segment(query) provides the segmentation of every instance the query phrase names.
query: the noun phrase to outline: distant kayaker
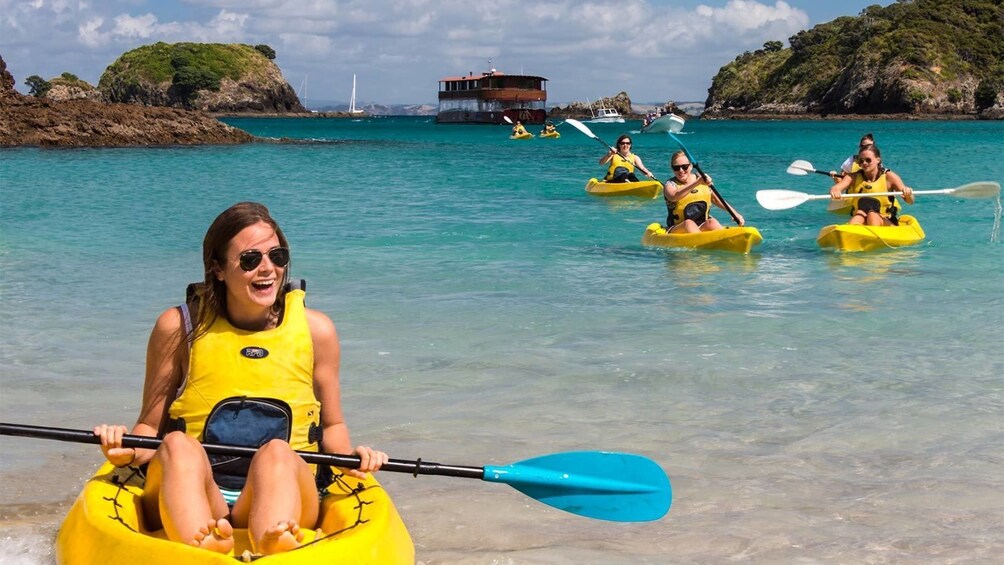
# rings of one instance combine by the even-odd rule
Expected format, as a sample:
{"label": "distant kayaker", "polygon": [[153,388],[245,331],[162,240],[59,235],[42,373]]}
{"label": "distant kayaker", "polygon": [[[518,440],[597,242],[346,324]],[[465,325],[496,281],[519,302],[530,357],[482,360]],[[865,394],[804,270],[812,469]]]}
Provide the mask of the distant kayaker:
{"label": "distant kayaker", "polygon": [[515,137],[525,135],[527,131],[520,121],[517,121],[512,129],[512,136]]}
{"label": "distant kayaker", "polygon": [[[324,313],[304,307],[304,290],[299,283],[288,286],[290,255],[287,239],[264,205],[243,201],[222,212],[209,227],[203,242],[204,281],[195,285],[184,305],[166,310],[159,317],[149,338],[142,408],[131,434],[164,437],[158,450],[122,448],[123,425],[101,425],[94,428],[107,460],[116,466],[146,468],[143,507],[148,530],[164,528],[167,539],[225,554],[234,547],[233,527],[247,527],[253,548],[259,554],[277,553],[298,547],[303,539],[301,528],[315,528],[319,512],[318,490],[332,482],[329,468],[309,466],[294,450],[356,454],[362,463],[358,470],[343,471],[358,478],[379,469],[388,459],[386,454],[361,445],[353,450],[340,404],[339,365],[340,349],[335,326]],[[261,446],[251,460],[207,455],[199,442]]]}
{"label": "distant kayaker", "polygon": [[875,144],[873,133],[866,133],[859,141],[858,152],[850,156],[842,163],[840,171],[830,171],[829,174],[834,181],[838,181],[845,176],[854,173],[860,168],[857,162],[857,158],[861,151]]}
{"label": "distant kayaker", "polygon": [[[710,213],[711,204],[728,211],[728,209],[711,190],[712,180],[710,175],[699,176],[693,172],[693,166],[685,151],[680,150],[671,155],[670,164],[674,176],[665,183],[663,194],[667,207],[667,233],[693,233],[723,229],[723,227]],[[744,225],[744,217],[735,211],[737,221],[740,226]]]}
{"label": "distant kayaker", "polygon": [[547,121],[544,128],[541,132],[541,136],[548,135],[552,135],[557,131],[554,125],[551,121]]}
{"label": "distant kayaker", "polygon": [[655,178],[652,174],[644,165],[641,158],[631,152],[632,142],[631,137],[625,134],[617,138],[616,149],[612,149],[599,160],[599,164],[608,164],[608,170],[603,182],[611,183],[638,182],[639,180],[634,173],[635,169],[639,170],[651,179]]}
{"label": "distant kayaker", "polygon": [[902,192],[904,200],[909,204],[914,203],[913,190],[906,186],[898,175],[882,166],[880,148],[873,144],[858,152],[857,158],[858,170],[841,178],[830,189],[831,198],[837,200],[847,197],[854,196],[849,224],[876,226],[898,225],[899,206],[894,196],[884,196],[868,197],[868,193]]}

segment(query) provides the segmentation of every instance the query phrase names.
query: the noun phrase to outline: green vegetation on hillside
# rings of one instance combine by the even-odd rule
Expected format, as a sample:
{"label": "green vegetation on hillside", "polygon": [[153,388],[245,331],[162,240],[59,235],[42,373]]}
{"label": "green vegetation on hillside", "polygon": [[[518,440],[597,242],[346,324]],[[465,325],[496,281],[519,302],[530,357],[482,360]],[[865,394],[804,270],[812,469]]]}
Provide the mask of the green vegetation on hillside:
{"label": "green vegetation on hillside", "polygon": [[168,86],[168,93],[188,106],[200,90],[218,90],[222,79],[238,80],[242,78],[262,76],[271,65],[269,53],[274,57],[274,51],[264,44],[256,47],[240,44],[165,43],[160,42],[132,50],[124,54],[106,69],[99,82],[99,88],[115,101],[128,101],[138,97],[152,86]]}
{"label": "green vegetation on hillside", "polygon": [[[777,50],[775,42],[768,42],[763,50],[744,53],[720,70],[713,80],[711,94],[714,99],[738,107],[774,103],[800,105],[822,111],[910,111],[925,101],[929,94],[922,89],[905,86],[911,84],[939,85],[971,78],[982,81],[976,103],[978,111],[995,100],[994,87],[1004,80],[1000,62],[1004,60],[1004,13],[1001,0],[901,0],[886,7],[875,5],[865,8],[858,17],[842,17],[789,37],[790,48]],[[852,91],[870,82],[887,90],[870,96]],[[947,98],[954,103],[961,102],[965,93],[958,88],[948,88]],[[891,69],[893,76],[880,76]]]}

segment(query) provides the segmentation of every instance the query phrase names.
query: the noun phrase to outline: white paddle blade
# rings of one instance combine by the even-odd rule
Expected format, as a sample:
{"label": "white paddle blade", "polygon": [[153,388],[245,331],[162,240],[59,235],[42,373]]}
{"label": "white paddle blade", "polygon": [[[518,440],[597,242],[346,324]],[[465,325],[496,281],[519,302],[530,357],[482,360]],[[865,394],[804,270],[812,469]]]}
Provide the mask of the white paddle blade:
{"label": "white paddle blade", "polygon": [[512,120],[507,116],[503,116],[503,120],[509,124],[513,124]]}
{"label": "white paddle blade", "polygon": [[958,187],[949,193],[955,196],[962,198],[982,199],[983,198],[992,198],[999,195],[1001,191],[1000,184],[995,182],[988,182],[984,181],[971,183]]}
{"label": "white paddle blade", "polygon": [[571,125],[577,129],[584,134],[590,137],[596,138],[596,136],[592,133],[590,129],[581,122],[575,119],[568,118],[565,122]]}
{"label": "white paddle blade", "polygon": [[795,191],[776,189],[760,190],[756,192],[756,198],[759,204],[764,208],[768,210],[783,210],[795,207],[805,202],[809,199],[807,194]]}
{"label": "white paddle blade", "polygon": [[685,124],[685,120],[674,114],[669,117],[670,126],[668,131],[673,133],[677,133],[683,130]]}
{"label": "white paddle blade", "polygon": [[787,173],[795,175],[806,175],[813,172],[816,172],[814,168],[810,162],[803,160],[795,160],[788,166]]}

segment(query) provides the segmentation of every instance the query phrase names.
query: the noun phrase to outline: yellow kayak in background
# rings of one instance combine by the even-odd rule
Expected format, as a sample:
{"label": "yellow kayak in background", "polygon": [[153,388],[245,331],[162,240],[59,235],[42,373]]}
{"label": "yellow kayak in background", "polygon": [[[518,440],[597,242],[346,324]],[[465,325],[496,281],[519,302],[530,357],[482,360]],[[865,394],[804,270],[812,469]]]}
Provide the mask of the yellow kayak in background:
{"label": "yellow kayak in background", "polygon": [[533,134],[532,134],[528,132],[522,134],[516,135],[511,135],[510,134],[509,139],[516,140],[533,139]]}
{"label": "yellow kayak in background", "polygon": [[[56,563],[67,565],[139,564],[145,565],[220,564],[233,565],[250,547],[246,529],[234,529],[235,549],[229,556],[167,540],[163,530],[147,531],[141,509],[142,482],[137,470],[130,468],[117,469],[106,462],[86,484],[71,508],[56,537]],[[364,481],[343,474],[332,484],[321,501],[321,517],[318,524],[319,531],[305,530],[304,544],[295,550],[254,559],[260,565],[285,564],[415,564],[414,547],[409,534],[388,494],[371,475]]]}
{"label": "yellow kayak in background", "polygon": [[616,183],[608,183],[600,181],[595,178],[590,178],[585,187],[586,192],[593,195],[607,197],[621,196],[650,198],[655,199],[661,194],[663,186],[659,181],[649,180],[636,182]]}
{"label": "yellow kayak in background", "polygon": [[760,243],[763,239],[759,231],[754,227],[746,227],[730,226],[719,230],[705,231],[694,233],[667,233],[665,228],[659,223],[652,223],[647,227],[642,239],[642,244],[650,246],[692,248],[729,251],[739,253],[749,253],[752,248]]}
{"label": "yellow kayak in background", "polygon": [[539,137],[544,138],[552,138],[557,139],[561,137],[560,132],[555,131],[553,132],[544,132],[540,133]]}
{"label": "yellow kayak in background", "polygon": [[817,238],[817,242],[820,247],[850,252],[862,251],[909,246],[918,244],[924,240],[925,234],[919,223],[913,216],[904,215],[899,218],[899,226],[874,226],[843,224],[830,225],[821,229]]}

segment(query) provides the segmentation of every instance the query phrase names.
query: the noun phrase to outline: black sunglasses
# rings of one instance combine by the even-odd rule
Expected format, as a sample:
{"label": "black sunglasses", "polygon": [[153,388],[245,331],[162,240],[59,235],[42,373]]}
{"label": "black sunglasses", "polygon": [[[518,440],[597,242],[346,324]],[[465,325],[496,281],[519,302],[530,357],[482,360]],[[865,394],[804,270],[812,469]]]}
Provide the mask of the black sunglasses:
{"label": "black sunglasses", "polygon": [[671,165],[672,170],[676,171],[680,171],[685,170],[691,166],[691,163],[684,163],[686,164]]}
{"label": "black sunglasses", "polygon": [[[255,269],[260,265],[264,255],[262,251],[256,250],[248,250],[241,253],[239,257],[239,265],[243,271],[251,271]],[[284,247],[275,247],[267,251],[268,257],[274,266],[282,268],[289,264],[290,258],[289,248]]]}
{"label": "black sunglasses", "polygon": [[632,142],[630,141],[622,141],[617,144],[619,145],[632,145]]}

